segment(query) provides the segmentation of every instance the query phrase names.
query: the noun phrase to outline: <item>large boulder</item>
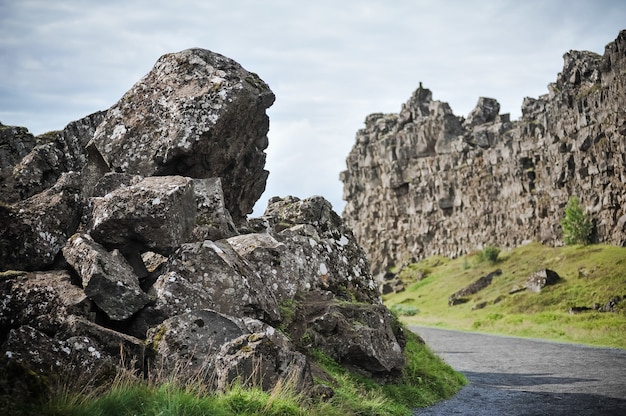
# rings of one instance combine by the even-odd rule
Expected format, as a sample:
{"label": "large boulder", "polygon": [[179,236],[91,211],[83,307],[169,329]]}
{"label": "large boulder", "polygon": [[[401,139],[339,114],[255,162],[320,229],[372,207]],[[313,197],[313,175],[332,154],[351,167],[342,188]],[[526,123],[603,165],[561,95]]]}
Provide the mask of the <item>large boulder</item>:
{"label": "large boulder", "polygon": [[225,344],[248,332],[240,321],[233,318],[208,309],[201,309],[192,311],[175,316],[166,320],[161,324],[151,329],[148,334],[147,344],[153,354],[156,354],[157,365],[161,366],[166,371],[178,371],[180,376],[210,381],[213,367],[213,358],[219,349]]}
{"label": "large boulder", "polygon": [[275,98],[268,86],[255,74],[245,70],[237,62],[211,51],[200,49],[190,49],[165,55],[158,60],[153,69],[128,91],[108,112],[106,117],[95,133],[90,145],[97,150],[112,170],[148,176],[157,175],[180,175],[198,178],[221,177],[223,181],[226,205],[236,223],[241,222],[253,207],[264,190],[268,173],[264,168],[269,122],[265,110],[272,105]]}
{"label": "large boulder", "polygon": [[253,267],[244,259],[225,241],[214,242],[207,240],[203,242],[183,244],[169,259],[162,269],[163,273],[157,280],[153,287],[156,299],[156,309],[162,311],[167,317],[192,310],[209,308],[228,315],[240,317],[246,316],[260,319],[270,322],[277,322],[280,316],[277,301],[273,293]]}
{"label": "large boulder", "polygon": [[129,186],[120,187],[101,197],[94,197],[89,200],[92,208],[88,231],[94,240],[110,249],[117,248],[123,251],[154,251],[166,255],[171,254],[179,245],[190,240],[196,217],[196,203],[192,179],[179,176],[165,176],[161,177],[149,177]]}

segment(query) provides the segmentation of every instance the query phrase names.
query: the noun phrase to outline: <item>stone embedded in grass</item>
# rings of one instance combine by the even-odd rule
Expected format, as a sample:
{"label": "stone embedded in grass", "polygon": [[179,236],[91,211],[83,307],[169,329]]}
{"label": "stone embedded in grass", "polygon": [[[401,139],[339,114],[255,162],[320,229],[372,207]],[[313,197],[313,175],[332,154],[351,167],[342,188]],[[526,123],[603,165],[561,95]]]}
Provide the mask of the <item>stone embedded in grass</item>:
{"label": "stone embedded in grass", "polygon": [[528,291],[536,293],[540,293],[542,289],[546,286],[556,284],[560,280],[560,276],[556,272],[549,269],[543,269],[532,274],[528,279],[526,283],[526,287]]}

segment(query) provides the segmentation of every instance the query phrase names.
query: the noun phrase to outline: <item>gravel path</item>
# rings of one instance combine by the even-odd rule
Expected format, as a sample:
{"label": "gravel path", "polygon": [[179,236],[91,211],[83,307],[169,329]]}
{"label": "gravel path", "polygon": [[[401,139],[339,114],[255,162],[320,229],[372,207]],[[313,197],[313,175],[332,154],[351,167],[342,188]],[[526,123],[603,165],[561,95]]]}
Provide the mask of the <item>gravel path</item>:
{"label": "gravel path", "polygon": [[524,416],[547,415],[551,416],[568,415],[626,415],[626,350],[606,348],[598,348],[536,340],[479,334],[420,327],[410,327],[423,338],[433,351],[455,369],[464,373],[471,383],[452,398],[429,408],[415,410],[415,415],[449,415]]}

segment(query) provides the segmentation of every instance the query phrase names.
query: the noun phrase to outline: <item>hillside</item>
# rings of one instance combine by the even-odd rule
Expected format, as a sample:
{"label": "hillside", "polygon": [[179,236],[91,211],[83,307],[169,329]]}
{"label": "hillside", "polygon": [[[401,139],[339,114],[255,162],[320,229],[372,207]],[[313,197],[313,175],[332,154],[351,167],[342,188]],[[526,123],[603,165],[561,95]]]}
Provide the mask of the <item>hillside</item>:
{"label": "hillside", "polygon": [[[431,257],[403,268],[398,275],[404,282],[406,290],[384,296],[385,303],[399,314],[404,323],[563,341],[626,348],[626,248],[603,245],[548,247],[532,243],[510,250],[501,252],[496,262],[480,261],[478,251],[453,260],[438,256]],[[545,286],[539,294],[525,289],[527,278],[538,270],[546,268],[557,272],[560,277],[556,284]],[[449,307],[449,297],[484,276],[499,269],[502,273],[493,277],[491,284],[474,294],[463,296],[464,302]],[[613,311],[600,311],[612,307]],[[608,304],[613,299],[614,305]]]}

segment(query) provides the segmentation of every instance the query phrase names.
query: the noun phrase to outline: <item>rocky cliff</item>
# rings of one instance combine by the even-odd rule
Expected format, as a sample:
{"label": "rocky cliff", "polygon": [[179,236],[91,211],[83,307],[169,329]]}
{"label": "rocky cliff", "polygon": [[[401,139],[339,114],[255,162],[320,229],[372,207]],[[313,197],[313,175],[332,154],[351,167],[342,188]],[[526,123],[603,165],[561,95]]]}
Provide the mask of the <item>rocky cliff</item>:
{"label": "rocky cliff", "polygon": [[565,54],[563,70],[548,87],[548,93],[536,99],[525,98],[522,105],[522,118],[512,122],[507,114],[499,114],[500,106],[494,98],[480,98],[475,109],[465,118],[454,115],[447,103],[433,100],[431,91],[420,86],[398,114],[372,114],[368,116],[347,159],[347,168],[340,177],[344,185],[344,198],[347,202],[343,215],[371,260],[373,273],[379,277],[392,267],[437,254],[454,257],[491,244],[509,247],[533,240],[556,245],[561,244],[560,220],[569,197],[574,195],[580,198],[594,224],[593,241],[619,245],[626,245],[626,31],[622,31],[615,41],[608,44],[603,55],[582,51],[570,51]]}
{"label": "rocky cliff", "polygon": [[245,218],[265,188],[267,173],[264,168],[268,121],[265,111],[273,102],[274,94],[260,78],[224,56],[199,48],[162,56],[151,71],[107,111],[96,113],[69,124],[65,130],[34,137],[24,128],[0,126],[0,408],[10,405],[2,399],[45,394],[48,384],[69,379],[88,386],[107,382],[118,366],[133,364],[138,374],[155,367],[184,379],[202,380],[217,389],[229,385],[236,378],[270,389],[280,382],[291,382],[297,389],[315,394],[309,351],[314,348],[365,374],[388,379],[400,374],[404,364],[402,331],[382,303],[363,251],[341,219],[324,198],[273,198],[261,219]]}

